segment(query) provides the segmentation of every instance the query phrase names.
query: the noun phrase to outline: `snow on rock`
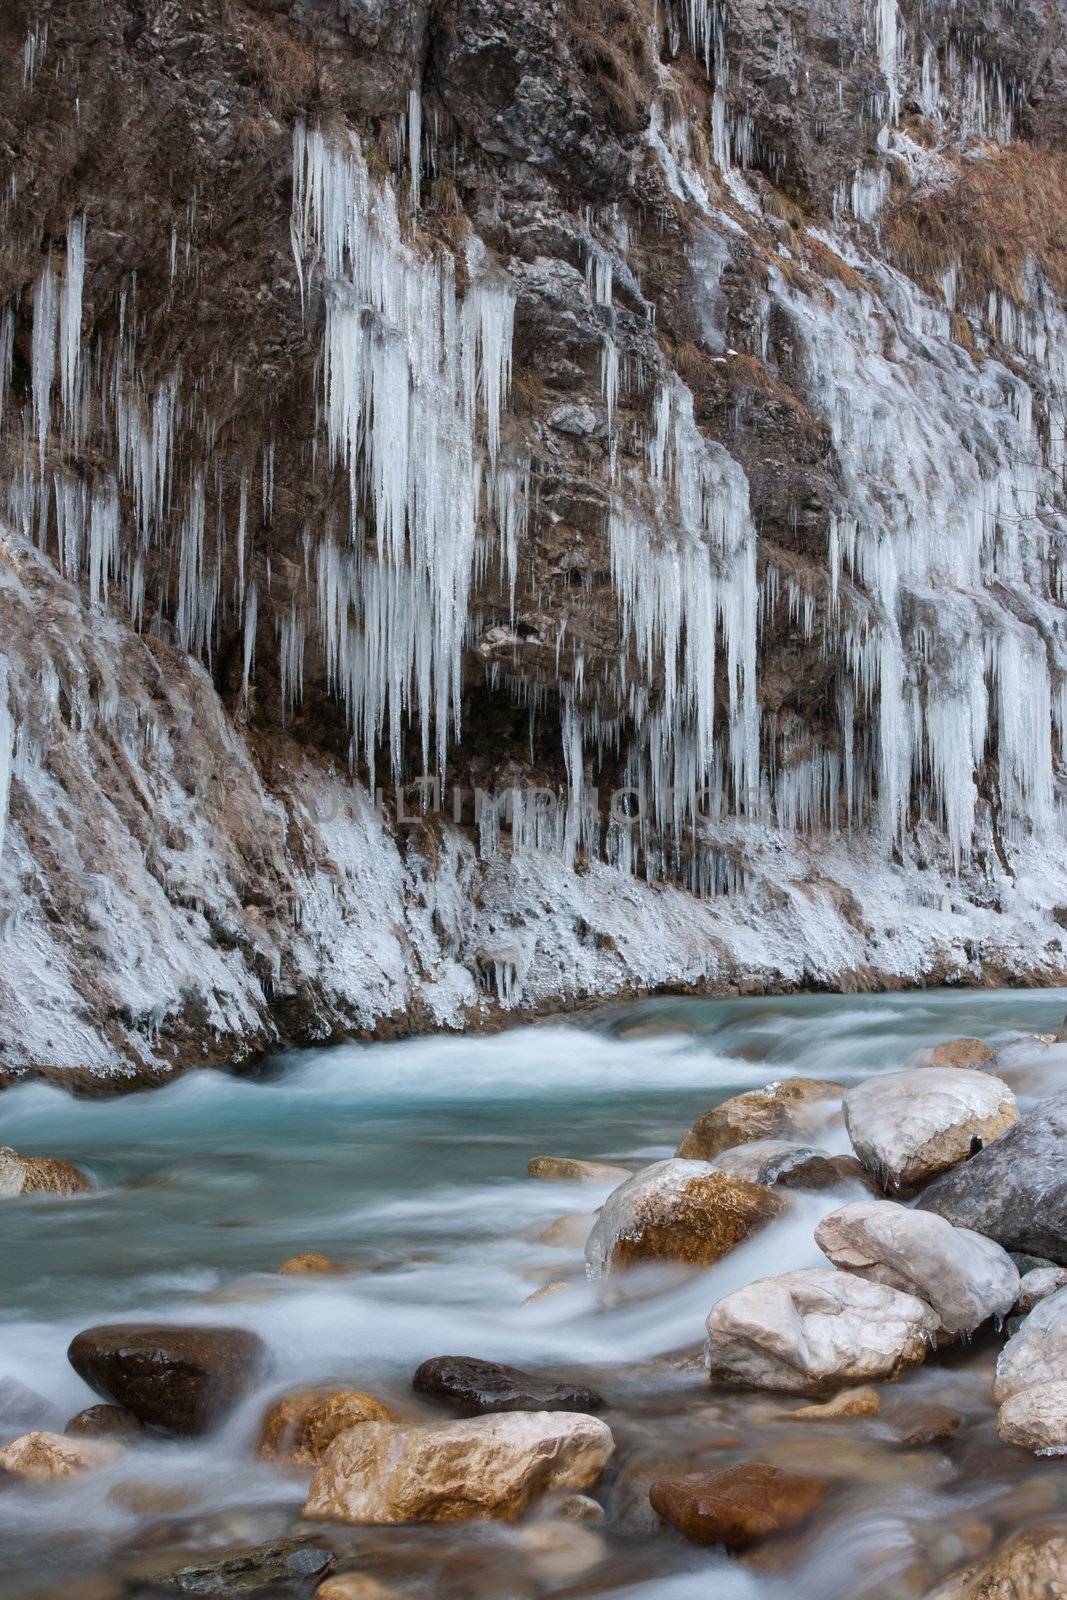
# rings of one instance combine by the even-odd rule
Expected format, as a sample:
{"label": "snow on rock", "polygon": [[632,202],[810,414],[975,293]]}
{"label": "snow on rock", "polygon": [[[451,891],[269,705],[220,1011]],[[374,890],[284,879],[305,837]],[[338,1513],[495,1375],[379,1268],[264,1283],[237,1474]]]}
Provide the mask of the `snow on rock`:
{"label": "snow on rock", "polygon": [[1010,1311],[1018,1296],[1020,1274],[1009,1256],[999,1245],[967,1229],[955,1228],[941,1218],[888,1201],[869,1200],[855,1202],[822,1218],[815,1231],[815,1241],[836,1267],[918,1297],[933,1308],[945,1333],[967,1334],[991,1317],[1003,1317]]}
{"label": "snow on rock", "polygon": [[930,1067],[910,1070],[872,1078],[847,1092],[843,1104],[845,1124],[856,1153],[865,1166],[891,1192],[906,1193],[972,1154],[974,1150],[1003,1133],[1018,1119],[1015,1098],[1006,1085],[990,1075],[965,1069]]}
{"label": "snow on rock", "polygon": [[707,1317],[707,1360],[710,1382],[731,1386],[817,1395],[851,1384],[890,1379],[923,1361],[939,1323],[936,1314],[916,1296],[842,1272],[814,1267],[762,1279],[722,1297]]}

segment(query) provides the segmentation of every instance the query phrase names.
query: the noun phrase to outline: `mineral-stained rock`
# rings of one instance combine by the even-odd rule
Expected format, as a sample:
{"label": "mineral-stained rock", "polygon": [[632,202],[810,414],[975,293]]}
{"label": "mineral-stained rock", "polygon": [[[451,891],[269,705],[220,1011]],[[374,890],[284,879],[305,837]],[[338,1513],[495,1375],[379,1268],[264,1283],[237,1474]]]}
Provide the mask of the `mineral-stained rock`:
{"label": "mineral-stained rock", "polygon": [[926,1600],[1053,1600],[1067,1592],[1067,1528],[1061,1523],[1027,1529],[1015,1535],[988,1559],[954,1574],[926,1596]]}
{"label": "mineral-stained rock", "polygon": [[284,1394],[270,1406],[263,1419],[256,1448],[257,1455],[262,1459],[299,1468],[313,1468],[339,1433],[365,1422],[395,1420],[393,1413],[375,1397],[366,1392],[322,1387]]}
{"label": "mineral-stained rock", "polygon": [[554,1489],[587,1489],[597,1482],[615,1447],[609,1428],[598,1419],[574,1412],[523,1412],[429,1425],[370,1423],[338,1436],[316,1471],[303,1512],[306,1517],[357,1523],[451,1522],[492,1518],[512,1521],[539,1496]]}
{"label": "mineral-stained rock", "polygon": [[256,1335],[230,1327],[135,1323],[94,1326],[75,1336],[67,1355],[78,1374],[99,1394],[131,1411],[142,1423],[180,1434],[197,1434],[206,1431],[231,1408],[263,1370],[266,1350]]}
{"label": "mineral-stained rock", "polygon": [[539,1156],[531,1159],[528,1165],[528,1175],[532,1178],[543,1180],[617,1185],[632,1176],[630,1169],[600,1161],[548,1156]]}
{"label": "mineral-stained rock", "polygon": [[19,1437],[0,1450],[0,1472],[40,1481],[49,1481],[63,1479],[110,1464],[121,1452],[121,1446],[114,1442],[94,1439],[72,1439],[64,1435],[37,1431]]}
{"label": "mineral-stained rock", "polygon": [[729,1550],[740,1550],[801,1523],[819,1507],[830,1485],[826,1479],[789,1474],[758,1461],[725,1469],[657,1480],[651,1485],[649,1498],[655,1511],[687,1537],[703,1544],[722,1544]]}
{"label": "mineral-stained rock", "polygon": [[918,1205],[937,1212],[958,1226],[968,1227],[996,1240],[1008,1250],[1028,1252],[1067,1267],[1067,1090],[1062,1090],[1025,1112],[1020,1120],[992,1144],[988,1145],[962,1166],[942,1176],[921,1194]]}
{"label": "mineral-stained rock", "polygon": [[1020,1277],[1019,1292],[1014,1310],[1019,1315],[1026,1315],[1042,1300],[1067,1286],[1067,1268],[1061,1267],[1034,1268]]}
{"label": "mineral-stained rock", "polygon": [[71,1196],[89,1191],[93,1187],[88,1177],[72,1164],[56,1158],[24,1156],[9,1147],[2,1147],[0,1151],[0,1199],[49,1194],[59,1196]]}
{"label": "mineral-stained rock", "polygon": [[675,1159],[653,1163],[610,1194],[597,1218],[586,1245],[586,1267],[593,1278],[647,1261],[667,1261],[710,1266],[784,1209],[784,1201],[767,1188],[715,1170],[708,1163]]}
{"label": "mineral-stained rock", "polygon": [[928,1052],[924,1064],[933,1067],[977,1069],[992,1060],[993,1051],[984,1041],[970,1037],[961,1037],[940,1043]]}
{"label": "mineral-stained rock", "polygon": [[319,1252],[307,1252],[291,1256],[285,1260],[275,1269],[278,1274],[298,1276],[332,1276],[345,1274],[348,1269],[342,1264]]}
{"label": "mineral-stained rock", "polygon": [[969,1333],[990,1317],[1007,1315],[1018,1296],[1019,1278],[1015,1265],[1000,1245],[967,1229],[957,1229],[936,1215],[887,1201],[872,1200],[858,1201],[824,1217],[815,1230],[816,1243],[837,1267],[918,1297],[934,1308],[946,1333]]}
{"label": "mineral-stained rock", "polygon": [[735,1096],[703,1114],[684,1137],[676,1152],[679,1157],[709,1161],[727,1149],[758,1140],[801,1140],[813,1133],[829,1113],[828,1103],[840,1098],[843,1088],[834,1082],[797,1077]]}
{"label": "mineral-stained rock", "polygon": [[447,1356],[428,1359],[420,1365],[413,1377],[413,1388],[424,1396],[447,1405],[459,1415],[468,1417],[487,1413],[525,1411],[588,1411],[600,1409],[604,1404],[602,1397],[587,1387],[556,1381],[550,1376],[540,1376],[494,1362],[462,1356]]}
{"label": "mineral-stained rock", "polygon": [[1007,1130],[1017,1120],[1016,1100],[1006,1085],[989,1074],[954,1068],[922,1068],[870,1078],[849,1091],[844,1098],[844,1117],[849,1136],[861,1161],[891,1193],[907,1194],[946,1169],[967,1159],[978,1144],[989,1143]]}
{"label": "mineral-stained rock", "polygon": [[68,1437],[103,1439],[127,1441],[137,1438],[143,1432],[141,1423],[131,1411],[120,1406],[101,1404],[88,1407],[70,1418],[63,1430]]}
{"label": "mineral-stained rock", "polygon": [[935,1312],[915,1297],[843,1272],[814,1268],[762,1279],[725,1296],[714,1306],[707,1320],[709,1377],[713,1383],[815,1395],[857,1383],[892,1378],[922,1361],[939,1324]]}

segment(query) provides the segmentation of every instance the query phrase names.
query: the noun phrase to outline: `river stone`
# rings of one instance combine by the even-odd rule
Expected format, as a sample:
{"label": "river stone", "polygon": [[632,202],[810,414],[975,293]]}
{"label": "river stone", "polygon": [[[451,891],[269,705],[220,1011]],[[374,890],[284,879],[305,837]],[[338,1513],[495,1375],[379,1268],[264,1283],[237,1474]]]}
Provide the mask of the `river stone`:
{"label": "river stone", "polygon": [[890,1407],[883,1417],[882,1427],[896,1445],[911,1447],[942,1442],[955,1436],[962,1423],[962,1415],[950,1407],[936,1402],[915,1400],[899,1402]]}
{"label": "river stone", "polygon": [[591,1160],[546,1156],[539,1156],[531,1159],[528,1165],[528,1177],[539,1180],[607,1184],[614,1186],[627,1180],[632,1174],[631,1169],[608,1163]]}
{"label": "river stone", "polygon": [[314,1600],[397,1600],[399,1592],[370,1574],[358,1572],[350,1572],[329,1577],[314,1592]]}
{"label": "river stone", "polygon": [[121,1454],[121,1446],[115,1442],[96,1439],[72,1439],[64,1435],[35,1430],[12,1441],[0,1450],[0,1472],[37,1481],[51,1481],[63,1479],[108,1465]]}
{"label": "river stone", "polygon": [[684,1137],[676,1153],[681,1158],[709,1161],[722,1152],[735,1146],[760,1140],[801,1140],[813,1133],[826,1118],[828,1109],[825,1102],[840,1099],[842,1086],[833,1082],[797,1077],[732,1097],[702,1115]]}
{"label": "river stone", "polygon": [[858,1185],[871,1194],[881,1194],[874,1181],[857,1157],[846,1155],[831,1155],[821,1151],[797,1149],[793,1154],[770,1159],[762,1165],[759,1181],[790,1190],[822,1191],[847,1185]]}
{"label": "river stone", "polygon": [[760,1176],[766,1168],[768,1172],[777,1170],[777,1164],[782,1164],[798,1156],[805,1158],[817,1153],[810,1147],[791,1140],[762,1139],[735,1146],[722,1152],[713,1159],[712,1164],[717,1170],[755,1182],[771,1183],[773,1179]]}
{"label": "river stone", "polygon": [[927,1594],[924,1600],[1053,1600],[1067,1593],[1067,1526],[1055,1525],[1030,1528],[1015,1535],[988,1559],[954,1574]]}
{"label": "river stone", "polygon": [[[1067,1287],[1040,1301],[1000,1352],[993,1387],[993,1399],[1001,1410],[1001,1417],[1014,1442],[1028,1442],[1026,1435],[1041,1436],[1041,1443],[1028,1444],[1030,1448],[1048,1450],[1067,1448],[1067,1410],[1062,1403],[1062,1394],[1053,1392],[1067,1390]],[[1052,1406],[1042,1423],[1039,1415],[1045,1402]],[[1040,1390],[1034,1399],[1025,1398]]]}
{"label": "river stone", "polygon": [[142,1423],[182,1435],[200,1434],[210,1428],[238,1401],[265,1367],[265,1348],[256,1335],[234,1327],[132,1323],[92,1327],[78,1334],[69,1347],[68,1358],[75,1370],[97,1393],[132,1412]]}
{"label": "river stone", "polygon": [[314,1467],[339,1433],[365,1422],[396,1420],[394,1414],[372,1395],[361,1391],[321,1387],[296,1391],[281,1396],[269,1407],[263,1419],[256,1447],[256,1454],[261,1459],[302,1469]]}
{"label": "river stone", "polygon": [[370,1423],[342,1434],[334,1442],[316,1471],[303,1512],[306,1517],[357,1523],[455,1522],[478,1519],[514,1520],[539,1496],[553,1490],[584,1490],[596,1484],[615,1448],[609,1427],[595,1417],[567,1412],[523,1412],[491,1415],[436,1424]]}
{"label": "river stone", "polygon": [[720,1544],[730,1551],[742,1550],[768,1537],[800,1525],[815,1511],[827,1493],[829,1481],[819,1477],[790,1474],[760,1462],[751,1462],[721,1470],[660,1479],[651,1484],[649,1496],[653,1509],[686,1537],[704,1544]]}
{"label": "river stone", "polygon": [[275,1270],[277,1274],[290,1276],[331,1276],[344,1275],[349,1271],[347,1267],[324,1254],[317,1252],[304,1252],[285,1259]]}
{"label": "river stone", "polygon": [[957,1225],[968,1227],[998,1241],[1005,1249],[1033,1254],[1067,1267],[1067,1090],[1062,1090],[1032,1108],[996,1142],[982,1150],[963,1166],[943,1176],[925,1190],[918,1202],[921,1207],[935,1211]]}
{"label": "river stone", "polygon": [[93,1187],[88,1177],[72,1164],[56,1158],[23,1156],[8,1146],[0,1149],[0,1199],[16,1198],[34,1194],[49,1194],[59,1196],[71,1196],[89,1191]]}
{"label": "river stone", "polygon": [[842,1390],[829,1400],[806,1405],[787,1411],[774,1412],[775,1420],[810,1421],[835,1421],[859,1417],[877,1416],[881,1408],[881,1397],[877,1389],[870,1386],[863,1386],[858,1388]]}
{"label": "river stone", "polygon": [[848,1091],[843,1102],[845,1124],[857,1156],[890,1193],[908,1194],[946,1169],[969,1158],[976,1140],[987,1143],[1006,1131],[1018,1119],[1015,1098],[1007,1086],[987,1073],[951,1068],[919,1068],[871,1078]]}
{"label": "river stone", "polygon": [[85,1408],[69,1419],[63,1431],[69,1437],[108,1439],[127,1442],[132,1441],[143,1433],[142,1425],[132,1412],[120,1406],[101,1404]]}
{"label": "river stone", "polygon": [[587,1272],[594,1278],[647,1261],[669,1261],[704,1266],[713,1264],[784,1209],[784,1201],[767,1188],[718,1171],[705,1162],[670,1159],[646,1167],[611,1193],[600,1211],[586,1244]]}
{"label": "river stone", "polygon": [[809,1395],[825,1394],[846,1386],[893,1378],[923,1361],[939,1324],[935,1312],[914,1296],[845,1272],[813,1267],[765,1278],[728,1294],[714,1306],[707,1320],[709,1377],[712,1382],[735,1387],[765,1389]]}
{"label": "river stone", "polygon": [[423,1361],[413,1376],[413,1387],[417,1392],[454,1410],[461,1416],[468,1417],[489,1413],[529,1411],[586,1411],[602,1409],[605,1401],[591,1388],[556,1381],[549,1376],[538,1376],[513,1367],[475,1358],[460,1356],[444,1356]]}
{"label": "river stone", "polygon": [[1026,1315],[1042,1300],[1067,1286],[1067,1267],[1044,1267],[1030,1270],[1020,1278],[1019,1292],[1014,1310],[1019,1315]]}
{"label": "river stone", "polygon": [[815,1231],[815,1242],[837,1267],[918,1297],[935,1310],[945,1331],[951,1334],[969,1333],[991,1317],[1007,1315],[1018,1297],[1019,1281],[1017,1268],[1000,1245],[970,1230],[957,1228],[933,1213],[913,1210],[889,1200],[858,1200],[822,1218]]}
{"label": "river stone", "polygon": [[1067,1381],[1054,1381],[1034,1385],[1016,1392],[999,1407],[997,1421],[998,1435],[1007,1442],[1017,1444],[1035,1452],[1060,1455],[1067,1452]]}
{"label": "river stone", "polygon": [[334,1558],[330,1550],[307,1539],[285,1538],[258,1545],[238,1546],[187,1556],[177,1561],[171,1556],[155,1560],[150,1557],[138,1564],[138,1574],[153,1590],[169,1594],[204,1596],[227,1600],[236,1595],[275,1594],[297,1585],[305,1593],[307,1584],[329,1573]]}
{"label": "river stone", "polygon": [[993,1059],[993,1051],[984,1041],[971,1037],[960,1037],[940,1043],[928,1052],[924,1064],[933,1068],[978,1069]]}

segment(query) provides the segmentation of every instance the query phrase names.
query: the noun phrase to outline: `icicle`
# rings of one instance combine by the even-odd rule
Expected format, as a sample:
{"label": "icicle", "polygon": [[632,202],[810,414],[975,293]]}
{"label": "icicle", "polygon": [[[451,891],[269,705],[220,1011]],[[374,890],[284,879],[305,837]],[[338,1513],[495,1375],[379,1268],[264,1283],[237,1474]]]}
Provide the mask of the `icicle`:
{"label": "icicle", "polygon": [[256,631],[258,614],[258,585],[253,581],[249,587],[245,603],[243,635],[243,683],[242,690],[243,698],[247,701],[249,690],[250,676],[254,660]]}
{"label": "icicle", "polygon": [[243,606],[245,594],[245,553],[248,507],[248,480],[247,473],[243,471],[240,479],[237,539],[237,604]]}
{"label": "icicle", "polygon": [[412,87],[408,94],[408,116],[407,121],[409,172],[409,197],[412,210],[417,211],[419,206],[421,179],[421,131],[422,115],[421,94],[418,87]]}
{"label": "icicle", "polygon": [[66,268],[60,307],[59,347],[60,351],[60,389],[64,413],[64,426],[67,437],[76,442],[76,420],[78,404],[82,306],[85,266],[85,219],[84,215],[70,219],[67,236]]}
{"label": "icicle", "polygon": [[43,476],[47,440],[50,427],[52,387],[55,367],[57,316],[55,277],[50,257],[37,278],[34,294],[31,383],[34,427],[38,443],[39,469]]}

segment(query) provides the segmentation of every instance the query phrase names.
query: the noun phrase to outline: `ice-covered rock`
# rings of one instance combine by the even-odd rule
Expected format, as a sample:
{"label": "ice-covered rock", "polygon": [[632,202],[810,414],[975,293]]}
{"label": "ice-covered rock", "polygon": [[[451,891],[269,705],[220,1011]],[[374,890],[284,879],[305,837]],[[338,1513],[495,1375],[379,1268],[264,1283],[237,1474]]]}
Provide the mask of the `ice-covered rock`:
{"label": "ice-covered rock", "polygon": [[816,1395],[854,1384],[893,1378],[923,1361],[939,1323],[935,1312],[916,1297],[844,1272],[813,1268],[761,1279],[722,1298],[707,1318],[709,1378],[716,1384]]}
{"label": "ice-covered rock", "polygon": [[1067,1267],[1044,1267],[1031,1269],[1020,1277],[1019,1292],[1014,1309],[1017,1315],[1026,1315],[1042,1300],[1057,1292],[1067,1286]]}
{"label": "ice-covered rock", "polygon": [[969,1333],[988,1318],[1006,1316],[1018,1297],[1019,1272],[1005,1251],[994,1242],[968,1229],[956,1228],[932,1213],[914,1210],[894,1202],[873,1200],[858,1201],[824,1217],[815,1230],[816,1243],[837,1267],[920,1298],[934,1309],[945,1332],[952,1334]]}
{"label": "ice-covered rock", "polygon": [[993,1385],[993,1399],[999,1408],[998,1429],[1003,1437],[1037,1451],[1067,1451],[1067,1287],[1039,1301],[1000,1353]]}
{"label": "ice-covered rock", "polygon": [[669,1159],[644,1168],[611,1193],[598,1215],[585,1247],[587,1270],[593,1278],[646,1261],[670,1261],[695,1265],[713,1264],[782,1210],[785,1202],[766,1187],[717,1170],[707,1162]]}
{"label": "ice-covered rock", "polygon": [[437,1424],[369,1423],[338,1436],[315,1473],[304,1509],[305,1517],[359,1523],[451,1522],[491,1518],[513,1520],[536,1499],[552,1490],[585,1490],[595,1484],[613,1454],[614,1442],[608,1425],[588,1415],[564,1412],[515,1412]]}
{"label": "ice-covered rock", "polygon": [[930,1067],[872,1077],[849,1091],[844,1098],[844,1117],[849,1136],[860,1160],[891,1192],[907,1194],[1005,1132],[1018,1119],[1015,1098],[1006,1085],[990,1075],[963,1068]]}

